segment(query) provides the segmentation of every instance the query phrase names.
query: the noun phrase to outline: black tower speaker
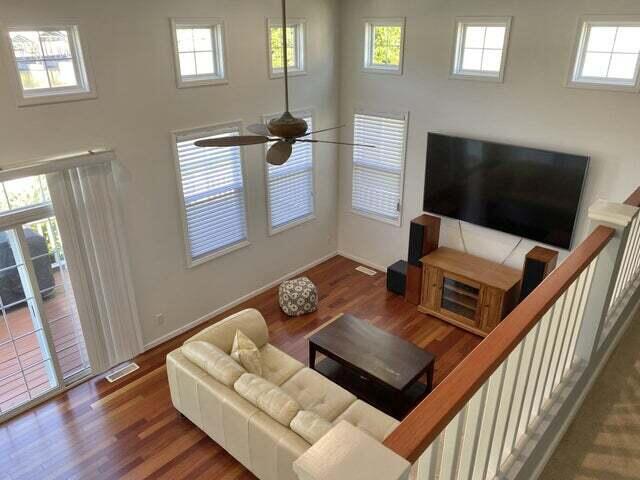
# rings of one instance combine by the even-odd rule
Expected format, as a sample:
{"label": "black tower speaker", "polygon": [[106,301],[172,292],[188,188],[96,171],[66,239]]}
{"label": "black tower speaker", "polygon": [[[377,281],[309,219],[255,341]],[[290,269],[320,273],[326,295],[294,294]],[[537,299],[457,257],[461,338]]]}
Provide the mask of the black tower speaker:
{"label": "black tower speaker", "polygon": [[411,221],[410,228],[410,233],[408,255],[408,263],[416,266],[420,266],[420,259],[429,253],[438,248],[441,222],[440,218],[427,215],[423,215]]}
{"label": "black tower speaker", "polygon": [[407,278],[405,292],[405,300],[410,303],[417,305],[420,303],[422,288],[422,264],[420,260],[426,255],[437,249],[439,244],[440,228],[441,221],[439,217],[424,214],[412,220],[410,227],[410,233],[408,255]]}
{"label": "black tower speaker", "polygon": [[520,299],[521,302],[556,268],[558,257],[557,251],[541,247],[535,247],[526,256],[524,264],[522,285]]}

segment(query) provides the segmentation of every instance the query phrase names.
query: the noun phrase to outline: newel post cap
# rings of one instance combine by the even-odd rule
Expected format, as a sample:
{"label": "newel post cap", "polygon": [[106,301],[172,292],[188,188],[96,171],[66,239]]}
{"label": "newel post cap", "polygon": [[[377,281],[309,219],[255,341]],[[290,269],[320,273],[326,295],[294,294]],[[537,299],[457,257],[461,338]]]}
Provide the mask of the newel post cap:
{"label": "newel post cap", "polygon": [[404,480],[408,479],[411,466],[409,462],[384,446],[379,442],[346,421],[341,421],[293,463],[293,469],[301,480]]}
{"label": "newel post cap", "polygon": [[605,200],[597,200],[589,209],[589,217],[591,220],[611,226],[615,228],[626,228],[632,221],[639,209],[636,207],[624,204],[609,202]]}

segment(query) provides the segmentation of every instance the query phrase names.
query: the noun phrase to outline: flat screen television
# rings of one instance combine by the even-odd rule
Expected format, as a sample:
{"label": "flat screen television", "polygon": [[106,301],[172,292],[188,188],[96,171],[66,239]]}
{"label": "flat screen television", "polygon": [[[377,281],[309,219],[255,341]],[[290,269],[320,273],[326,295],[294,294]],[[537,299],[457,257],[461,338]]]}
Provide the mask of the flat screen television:
{"label": "flat screen television", "polygon": [[589,157],[567,154],[430,133],[428,141],[424,196],[424,211],[464,221],[526,238],[564,249],[571,248],[578,209],[589,163]]}

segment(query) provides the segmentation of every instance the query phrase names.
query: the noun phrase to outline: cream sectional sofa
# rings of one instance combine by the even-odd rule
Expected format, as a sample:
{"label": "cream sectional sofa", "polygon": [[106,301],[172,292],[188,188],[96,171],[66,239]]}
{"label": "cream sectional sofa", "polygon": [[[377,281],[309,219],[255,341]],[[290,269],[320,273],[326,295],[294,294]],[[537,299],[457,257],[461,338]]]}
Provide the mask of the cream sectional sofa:
{"label": "cream sectional sofa", "polygon": [[[336,423],[346,420],[381,442],[398,425],[397,421],[358,399],[350,393],[270,344],[268,330],[265,320],[257,310],[248,309],[231,316],[209,327],[187,340],[184,345],[167,356],[167,369],[172,401],[176,409],[200,428],[261,480],[297,480],[291,464]],[[260,350],[263,369],[262,378],[248,373],[229,357],[235,333],[239,329],[250,338]],[[218,379],[208,373],[213,372]]]}

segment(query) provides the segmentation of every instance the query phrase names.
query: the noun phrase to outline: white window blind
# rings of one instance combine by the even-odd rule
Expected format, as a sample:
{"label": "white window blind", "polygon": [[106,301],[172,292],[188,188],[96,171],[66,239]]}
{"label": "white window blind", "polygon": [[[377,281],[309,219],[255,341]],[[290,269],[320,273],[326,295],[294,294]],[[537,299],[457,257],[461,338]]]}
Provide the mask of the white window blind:
{"label": "white window blind", "polygon": [[[267,164],[267,184],[269,216],[271,233],[275,232],[313,217],[314,213],[313,145],[311,143],[296,143],[293,147],[293,151],[290,158],[284,165],[278,166]],[[309,132],[313,129],[312,115],[301,115],[309,126]]]}
{"label": "white window blind", "polygon": [[407,115],[382,115],[357,112],[354,119],[354,142],[358,144],[372,145],[377,148],[354,147],[353,154],[352,204],[353,211],[399,224],[400,219],[407,122]]}
{"label": "white window blind", "polygon": [[184,207],[184,218],[190,263],[195,263],[226,252],[234,247],[244,245],[247,240],[247,232],[244,188],[241,153],[240,147],[215,148],[201,148],[194,145],[195,140],[240,134],[240,126],[227,127],[176,134],[176,149],[182,196]]}

